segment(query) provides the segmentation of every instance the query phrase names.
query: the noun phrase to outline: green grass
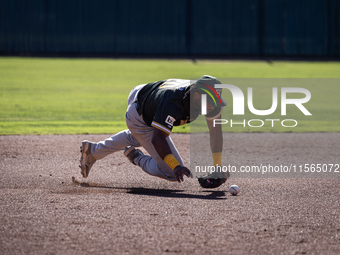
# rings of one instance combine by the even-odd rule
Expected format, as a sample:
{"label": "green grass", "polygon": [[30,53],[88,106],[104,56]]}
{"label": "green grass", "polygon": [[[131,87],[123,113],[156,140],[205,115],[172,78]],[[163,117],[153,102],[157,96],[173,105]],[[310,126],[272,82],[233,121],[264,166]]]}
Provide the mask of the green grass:
{"label": "green grass", "polygon": [[[169,78],[197,78],[206,73],[218,77],[229,78],[340,78],[340,62],[274,62],[270,63],[263,61],[219,61],[159,60],[93,59],[50,59],[1,57],[0,65],[0,135],[43,134],[73,134],[96,133],[115,133],[125,128],[125,112],[127,105],[127,97],[131,89],[138,84]],[[307,122],[302,123],[300,132],[319,131],[339,131],[339,117],[330,116],[329,111],[340,116],[338,103],[339,89],[336,84],[326,88],[322,84],[313,86],[312,99],[319,98],[312,107],[315,113],[322,117],[314,119],[317,125],[311,129]],[[189,132],[190,128],[186,126],[175,128],[174,132]],[[237,129],[230,132],[252,132],[257,130]],[[287,132],[287,130],[269,130],[264,131]]]}

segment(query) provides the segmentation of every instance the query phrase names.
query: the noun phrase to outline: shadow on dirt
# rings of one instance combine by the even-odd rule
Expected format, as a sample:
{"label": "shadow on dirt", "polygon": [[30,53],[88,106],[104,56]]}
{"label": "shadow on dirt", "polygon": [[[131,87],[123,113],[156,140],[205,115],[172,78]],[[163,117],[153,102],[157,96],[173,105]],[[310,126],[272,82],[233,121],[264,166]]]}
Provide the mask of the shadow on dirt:
{"label": "shadow on dirt", "polygon": [[155,196],[164,197],[185,198],[204,199],[217,200],[226,199],[225,195],[226,197],[225,191],[202,191],[205,193],[209,193],[207,194],[195,194],[181,193],[185,191],[183,190],[177,190],[159,189],[139,188],[129,188],[129,190],[127,193],[131,194],[142,195]]}
{"label": "shadow on dirt", "polygon": [[98,188],[115,191],[119,190],[120,192],[123,191],[124,193],[138,195],[154,196],[161,197],[185,198],[201,199],[214,200],[221,200],[226,199],[226,191],[221,191],[205,190],[197,194],[182,193],[186,190],[158,189],[149,188],[137,187],[139,188],[131,187],[113,187],[95,183],[91,183],[81,182],[72,177],[73,184],[86,188]]}

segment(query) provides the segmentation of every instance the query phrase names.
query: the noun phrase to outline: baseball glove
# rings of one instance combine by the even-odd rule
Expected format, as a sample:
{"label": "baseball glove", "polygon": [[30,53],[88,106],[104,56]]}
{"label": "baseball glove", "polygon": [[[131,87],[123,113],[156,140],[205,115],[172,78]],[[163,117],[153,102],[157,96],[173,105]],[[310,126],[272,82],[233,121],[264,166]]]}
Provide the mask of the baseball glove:
{"label": "baseball glove", "polygon": [[206,188],[216,188],[220,186],[224,183],[225,183],[226,179],[222,178],[198,178],[198,181],[201,187]]}

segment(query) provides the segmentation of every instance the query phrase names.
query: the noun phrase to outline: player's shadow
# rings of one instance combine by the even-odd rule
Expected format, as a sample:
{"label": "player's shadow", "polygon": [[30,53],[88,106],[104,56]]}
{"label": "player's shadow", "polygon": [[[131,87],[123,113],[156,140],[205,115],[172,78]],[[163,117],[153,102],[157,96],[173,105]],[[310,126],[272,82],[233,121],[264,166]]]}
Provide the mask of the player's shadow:
{"label": "player's shadow", "polygon": [[162,197],[183,198],[205,199],[210,200],[219,200],[226,199],[226,192],[224,191],[216,191],[210,190],[204,191],[202,192],[207,194],[192,194],[184,193],[183,194],[184,190],[179,190],[161,189],[139,188],[128,188],[128,189],[127,193],[131,194],[140,195],[153,196]]}
{"label": "player's shadow", "polygon": [[187,193],[183,190],[162,189],[158,189],[138,187],[139,188],[131,187],[116,187],[108,186],[96,183],[90,183],[77,181],[73,176],[72,181],[75,185],[87,188],[97,188],[111,190],[117,190],[122,191],[125,193],[137,195],[153,196],[162,197],[185,198],[203,199],[214,200],[219,200],[226,199],[226,191],[206,190],[203,191],[198,194],[191,194]]}

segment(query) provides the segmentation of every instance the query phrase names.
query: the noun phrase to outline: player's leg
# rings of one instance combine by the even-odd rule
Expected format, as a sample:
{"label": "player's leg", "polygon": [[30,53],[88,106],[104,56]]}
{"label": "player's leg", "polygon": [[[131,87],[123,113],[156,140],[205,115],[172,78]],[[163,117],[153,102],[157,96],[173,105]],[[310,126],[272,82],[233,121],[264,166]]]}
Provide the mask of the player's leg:
{"label": "player's leg", "polygon": [[130,146],[139,147],[140,145],[136,138],[131,134],[130,130],[124,130],[112,136],[111,137],[97,143],[91,143],[91,150],[93,157],[97,160],[101,159],[112,153],[123,150],[127,147],[125,146]]}
{"label": "player's leg", "polygon": [[[160,157],[158,153],[155,148],[151,142],[152,134],[148,137],[149,136],[138,137],[142,143],[143,149],[144,147],[150,156],[146,155],[141,156],[136,158],[134,162],[135,164],[140,166],[145,172],[154,176],[166,179],[170,181],[176,181],[175,175],[172,170]],[[175,146],[169,136],[167,139],[168,144],[171,149],[172,153],[177,160],[181,165],[184,165],[183,161]]]}
{"label": "player's leg", "polygon": [[105,157],[108,155],[118,151],[123,150],[128,146],[140,147],[139,142],[135,139],[129,130],[124,130],[104,140],[97,143],[87,141],[83,141],[81,147],[80,146],[81,156],[80,163],[81,173],[85,179],[87,177],[93,165],[96,161]]}
{"label": "player's leg", "polygon": [[[140,146],[139,142],[135,139],[129,130],[124,130],[112,136],[111,137],[97,143],[91,143],[91,151],[92,155],[96,160],[101,159],[110,154],[120,150],[124,150],[126,146],[131,146],[138,147]],[[132,89],[128,97],[128,110],[130,106],[134,102],[137,92],[145,85],[139,85]]]}
{"label": "player's leg", "polygon": [[[133,136],[129,130],[125,130],[118,133],[103,141],[96,143],[91,142],[84,140],[80,148],[81,155],[80,162],[81,173],[85,179],[88,176],[89,172],[93,165],[97,160],[101,159],[110,154],[120,150],[124,150],[126,146],[132,146],[137,147],[141,145],[138,142]],[[132,104],[137,92],[145,85],[140,85],[131,90],[128,99],[128,105]]]}
{"label": "player's leg", "polygon": [[[150,156],[141,153],[134,159],[134,163],[142,168],[148,174],[169,180],[176,181],[175,177],[171,168],[161,159],[156,150],[151,142],[153,133],[153,128],[146,125],[142,117],[137,112],[135,104],[130,104],[126,116],[126,122],[129,129],[141,146],[148,152]],[[178,160],[179,163],[183,165],[183,161],[169,135],[166,139],[174,157]]]}

